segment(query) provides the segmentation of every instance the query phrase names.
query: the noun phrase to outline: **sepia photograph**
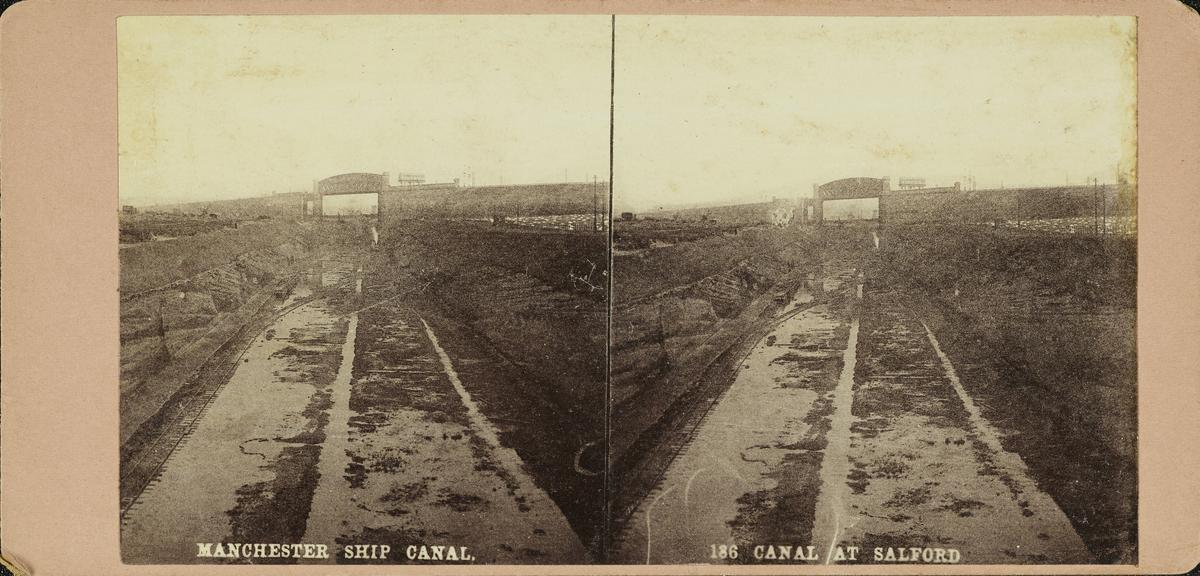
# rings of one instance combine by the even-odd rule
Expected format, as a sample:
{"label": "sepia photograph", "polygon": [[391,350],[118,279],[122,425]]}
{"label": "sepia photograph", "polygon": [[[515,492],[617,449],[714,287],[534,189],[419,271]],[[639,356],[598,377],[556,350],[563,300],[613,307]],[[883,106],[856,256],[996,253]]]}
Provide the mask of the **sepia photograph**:
{"label": "sepia photograph", "polygon": [[1137,19],[1131,16],[951,17],[568,15],[123,16],[116,21],[119,172],[120,546],[126,564],[788,564],[1134,565],[1139,561],[1138,452]]}
{"label": "sepia photograph", "polygon": [[1138,561],[1137,347],[1136,20],[1130,17],[858,17],[618,16],[615,30],[613,244],[610,358],[611,561],[622,564],[1132,564]]}
{"label": "sepia photograph", "polygon": [[120,527],[122,560],[128,564],[242,563],[581,564],[599,560],[603,530],[611,17],[599,16],[128,16],[117,19],[120,218]]}

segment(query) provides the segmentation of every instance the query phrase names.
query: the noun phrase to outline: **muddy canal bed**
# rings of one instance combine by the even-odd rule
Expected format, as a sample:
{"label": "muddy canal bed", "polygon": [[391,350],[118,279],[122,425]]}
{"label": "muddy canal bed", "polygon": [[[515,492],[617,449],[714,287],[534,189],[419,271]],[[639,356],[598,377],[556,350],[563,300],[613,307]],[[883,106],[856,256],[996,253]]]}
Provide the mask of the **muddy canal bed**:
{"label": "muddy canal bed", "polygon": [[304,520],[316,481],[315,465],[324,442],[332,389],[350,323],[319,299],[299,307],[277,319],[270,328],[257,337],[239,359],[233,375],[165,463],[159,475],[127,510],[122,519],[122,549],[125,560],[137,563],[187,562],[196,560],[197,544],[232,540],[258,542],[296,542],[303,536]]}
{"label": "muddy canal bed", "polygon": [[223,558],[199,554],[203,546],[235,543],[318,544],[330,551],[328,558],[305,558],[298,562],[358,562],[342,553],[346,545],[389,545],[389,556],[363,559],[374,562],[408,563],[425,561],[407,556],[408,546],[454,546],[459,560],[477,563],[577,563],[587,560],[587,552],[557,506],[526,472],[524,463],[479,408],[458,373],[458,361],[439,345],[436,331],[399,297],[363,294],[364,273],[354,258],[316,266],[296,291],[279,304],[280,314],[239,354],[231,375],[171,452],[150,484],[125,509],[122,518],[122,557],[129,563],[253,562],[294,563],[296,558]]}
{"label": "muddy canal bed", "polygon": [[[843,323],[823,304],[799,313],[779,326],[747,355],[734,383],[708,415],[655,488],[633,514],[619,540],[617,560],[626,563],[686,563],[706,560],[709,544],[724,544],[751,539],[767,525],[779,527],[795,524],[795,518],[811,518],[815,480],[815,450],[823,447],[830,392],[837,375],[837,357],[846,337]],[[803,533],[788,536],[805,538]]]}
{"label": "muddy canal bed", "polygon": [[481,412],[460,378],[455,362],[441,346],[431,326],[413,312],[398,305],[382,305],[360,313],[358,349],[348,401],[347,438],[331,456],[337,464],[337,476],[323,476],[305,540],[339,543],[379,543],[398,551],[413,543],[467,544],[477,561],[492,563],[571,563],[584,561],[584,548],[553,501],[532,481],[515,451],[500,444],[495,427]]}
{"label": "muddy canal bed", "polygon": [[850,314],[847,304],[853,292],[854,269],[845,262],[831,262],[782,307],[773,326],[741,360],[731,385],[716,401],[654,486],[630,515],[617,525],[614,560],[623,563],[684,563],[724,561],[711,556],[710,546],[752,542],[772,537],[795,541],[807,541],[817,492],[822,449],[826,443],[833,392],[839,376],[840,358],[846,346]]}
{"label": "muddy canal bed", "polygon": [[1088,563],[1094,561],[1059,506],[1037,486],[1020,456],[1001,447],[1001,432],[982,416],[973,398],[964,389],[952,361],[945,356],[934,333],[895,294],[882,290],[867,290],[852,410],[853,419],[847,456],[851,467],[845,481],[849,489],[841,505],[830,511],[837,517],[827,524],[840,543],[857,543],[865,548],[896,546],[936,547],[959,550],[963,562],[987,564],[1010,563]]}
{"label": "muddy canal bed", "polygon": [[[1039,488],[1020,456],[1003,448],[1003,433],[984,417],[933,333],[900,295],[861,276],[829,268],[816,298],[802,292],[784,309],[784,319],[746,355],[729,389],[721,396],[628,521],[621,525],[616,542],[617,560],[623,563],[751,563],[770,562],[837,563],[836,548],[859,547],[854,563],[875,562],[874,551],[910,547],[950,549],[961,563],[1085,563],[1094,561],[1067,517],[1051,497]],[[814,549],[807,558],[766,558],[755,554],[756,547],[780,544]],[[738,557],[720,554],[738,546]]]}

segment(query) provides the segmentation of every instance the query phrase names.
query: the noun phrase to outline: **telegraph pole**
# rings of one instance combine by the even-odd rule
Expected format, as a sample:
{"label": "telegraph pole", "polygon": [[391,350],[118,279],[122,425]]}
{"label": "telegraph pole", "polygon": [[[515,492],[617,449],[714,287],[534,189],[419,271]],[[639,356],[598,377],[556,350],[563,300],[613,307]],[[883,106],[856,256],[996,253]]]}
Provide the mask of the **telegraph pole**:
{"label": "telegraph pole", "polygon": [[[1102,235],[1106,237],[1107,235],[1107,194],[1102,190],[1100,191],[1101,197],[1101,205],[1102,227]],[[1097,186],[1099,189],[1098,180],[1097,180]]]}
{"label": "telegraph pole", "polygon": [[597,176],[593,175],[592,191],[593,193],[593,230],[594,232],[598,230],[598,206],[597,183]]}

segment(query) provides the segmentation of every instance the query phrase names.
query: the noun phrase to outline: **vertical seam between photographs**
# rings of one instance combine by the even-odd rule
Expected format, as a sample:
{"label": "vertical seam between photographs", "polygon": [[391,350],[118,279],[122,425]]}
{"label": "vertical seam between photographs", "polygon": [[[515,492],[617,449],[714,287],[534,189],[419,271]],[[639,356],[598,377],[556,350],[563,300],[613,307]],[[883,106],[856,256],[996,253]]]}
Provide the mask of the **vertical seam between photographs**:
{"label": "vertical seam between photographs", "polygon": [[614,269],[613,247],[614,149],[615,119],[615,30],[616,14],[611,14],[610,19],[610,86],[608,203],[606,245],[608,265],[606,305],[605,364],[604,441],[604,467],[602,512],[603,511],[600,548],[600,558],[602,563],[608,563],[609,553],[611,517],[610,511],[611,501],[611,475],[610,452],[611,420],[611,358]]}

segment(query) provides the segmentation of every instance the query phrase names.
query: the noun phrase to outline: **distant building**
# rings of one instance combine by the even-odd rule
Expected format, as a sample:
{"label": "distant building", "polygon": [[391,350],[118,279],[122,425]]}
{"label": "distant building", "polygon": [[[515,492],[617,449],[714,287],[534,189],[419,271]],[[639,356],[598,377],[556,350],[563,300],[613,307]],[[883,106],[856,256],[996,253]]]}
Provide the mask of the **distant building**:
{"label": "distant building", "polygon": [[[886,178],[857,177],[840,179],[817,186],[814,208],[814,221],[818,223],[830,220],[879,218],[879,200],[890,193],[890,180]],[[870,207],[863,204],[875,203]],[[849,203],[844,201],[863,201]]]}
{"label": "distant building", "polygon": [[621,220],[626,221],[631,221],[635,219],[634,213],[630,212],[622,212],[620,218]]}
{"label": "distant building", "polygon": [[923,178],[914,178],[899,177],[897,187],[904,190],[926,188],[926,180]]}
{"label": "distant building", "polygon": [[425,183],[425,178],[424,174],[414,173],[402,173],[397,174],[397,185],[402,186],[413,186],[420,185]]}
{"label": "distant building", "polygon": [[122,205],[122,213],[126,214],[130,214],[130,215],[138,213],[138,209],[131,205]]}
{"label": "distant building", "polygon": [[878,197],[888,193],[890,189],[889,180],[882,178],[858,177],[854,178],[846,178],[829,182],[817,187],[816,192],[816,200],[846,199]]}

